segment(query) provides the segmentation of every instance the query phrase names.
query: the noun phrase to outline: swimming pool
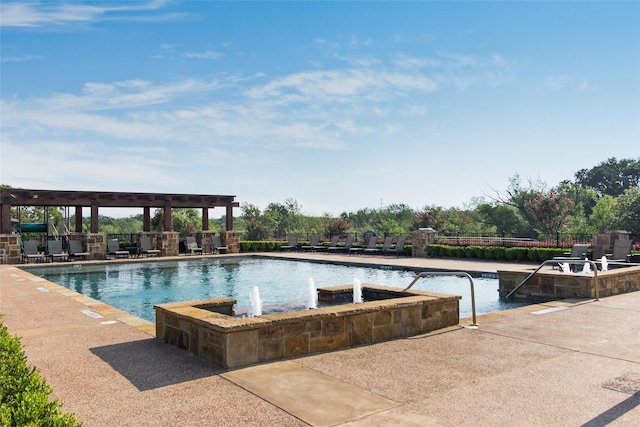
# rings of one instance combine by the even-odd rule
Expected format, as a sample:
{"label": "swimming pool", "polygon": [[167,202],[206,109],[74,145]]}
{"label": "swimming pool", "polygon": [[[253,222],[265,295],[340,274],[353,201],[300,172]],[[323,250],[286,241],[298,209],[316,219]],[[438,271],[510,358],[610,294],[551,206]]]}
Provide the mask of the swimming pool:
{"label": "swimming pool", "polygon": [[[308,282],[312,277],[317,288],[349,284],[356,278],[362,282],[401,288],[406,287],[416,275],[414,271],[319,263],[256,257],[222,257],[133,263],[81,264],[26,268],[31,273],[149,321],[155,322],[154,305],[168,303],[226,297],[237,299],[236,310],[241,311],[250,307],[250,293],[254,286],[258,286],[265,308],[290,303],[303,307],[307,300]],[[471,317],[470,288],[466,278],[439,276],[419,280],[412,289],[424,290],[461,295],[460,317]],[[476,309],[478,315],[522,306],[523,302],[505,302],[498,297],[498,278],[474,278]]]}

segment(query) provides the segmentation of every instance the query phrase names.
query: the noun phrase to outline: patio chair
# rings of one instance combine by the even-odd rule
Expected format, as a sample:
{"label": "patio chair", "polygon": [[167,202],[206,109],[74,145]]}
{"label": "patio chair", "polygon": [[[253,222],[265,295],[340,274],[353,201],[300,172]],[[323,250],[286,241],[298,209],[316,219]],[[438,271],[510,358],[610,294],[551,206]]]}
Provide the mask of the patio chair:
{"label": "patio chair", "polygon": [[63,252],[62,245],[62,240],[47,240],[47,255],[51,261],[69,261],[69,253]]}
{"label": "patio chair", "polygon": [[214,236],[211,236],[212,242],[212,249],[213,253],[220,253],[220,251],[224,251],[224,253],[227,253],[228,249],[228,245],[222,245],[220,236],[216,235],[212,235]]}
{"label": "patio chair", "polygon": [[328,246],[320,245],[318,246],[318,250],[327,251],[331,250],[335,250],[338,246],[339,235],[333,235]]}
{"label": "patio chair", "polygon": [[120,258],[129,258],[130,252],[126,250],[121,250],[117,239],[107,239],[107,256],[111,256],[117,259]]}
{"label": "patio chair", "polygon": [[397,238],[396,245],[393,247],[388,248],[386,252],[385,250],[385,255],[394,254],[395,254],[396,257],[404,253],[404,249],[406,238],[407,237],[401,236]]}
{"label": "patio chair", "polygon": [[350,250],[353,244],[353,239],[354,239],[352,235],[347,235],[344,245],[340,245],[336,244],[335,246],[330,246],[326,249],[329,253],[333,253],[342,252],[349,253]]}
{"label": "patio chair", "polygon": [[287,244],[280,247],[280,250],[283,251],[292,250],[296,250],[297,248],[297,241],[298,237],[295,235],[293,235],[289,237],[288,242]]}
{"label": "patio chair", "polygon": [[627,263],[630,253],[631,255],[632,240],[628,239],[616,239],[614,242],[612,253],[607,255],[606,254],[608,261],[619,262],[623,261]]}
{"label": "patio chair", "polygon": [[382,248],[376,248],[378,247],[364,249],[364,255],[366,255],[385,254],[391,246],[393,240],[393,236],[387,236],[384,240]]}
{"label": "patio chair", "polygon": [[317,250],[318,247],[319,249],[319,243],[320,237],[317,235],[312,235],[309,245],[305,245],[301,246],[301,250],[306,251],[313,251]]}
{"label": "patio chair", "polygon": [[69,256],[74,259],[77,258],[88,260],[90,256],[90,253],[83,250],[82,241],[73,239],[75,240],[69,240]]}
{"label": "patio chair", "polygon": [[203,253],[203,249],[199,246],[195,237],[191,236],[187,236],[186,238],[185,245],[185,253],[188,255],[198,254],[202,254]]}
{"label": "patio chair", "polygon": [[187,236],[187,240],[185,240],[184,245],[185,254],[187,255],[200,254],[202,255],[202,247],[198,246],[198,242],[195,237],[191,236]]}
{"label": "patio chair", "polygon": [[153,249],[151,243],[151,238],[149,237],[141,237],[139,240],[139,245],[140,254],[144,256],[144,255],[149,256],[158,256],[161,254],[161,250],[157,249]]}
{"label": "patio chair", "polygon": [[369,250],[375,249],[377,241],[377,236],[373,234],[370,234],[368,239],[367,242],[367,246],[365,247],[352,247],[350,248],[348,253],[350,254],[354,254],[356,255],[360,253],[364,253],[364,251],[368,249]]}
{"label": "patio chair", "polygon": [[42,262],[46,261],[46,255],[38,251],[37,241],[23,241],[22,254],[22,263],[28,263],[31,261],[38,262]]}
{"label": "patio chair", "polygon": [[565,252],[563,256],[553,257],[553,260],[580,260],[586,258],[588,251],[591,246],[590,244],[574,244],[572,248],[571,252]]}

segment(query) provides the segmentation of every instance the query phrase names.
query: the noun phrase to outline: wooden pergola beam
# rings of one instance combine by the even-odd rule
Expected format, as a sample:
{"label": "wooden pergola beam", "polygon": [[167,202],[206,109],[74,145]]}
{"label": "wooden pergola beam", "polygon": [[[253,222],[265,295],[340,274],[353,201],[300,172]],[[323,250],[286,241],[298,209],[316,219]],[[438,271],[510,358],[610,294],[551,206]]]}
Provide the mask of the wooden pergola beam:
{"label": "wooden pergola beam", "polygon": [[164,226],[166,231],[171,230],[171,208],[188,208],[203,209],[203,230],[208,230],[208,208],[224,207],[226,211],[226,223],[227,231],[233,231],[233,222],[232,207],[239,207],[239,203],[235,202],[235,196],[223,195],[204,195],[157,193],[96,192],[88,191],[67,191],[2,188],[1,192],[0,233],[7,234],[11,232],[11,217],[10,210],[12,206],[38,206],[67,207],[72,206],[76,208],[76,232],[81,232],[82,221],[77,218],[81,216],[83,207],[91,207],[91,232],[98,232],[98,211],[100,207],[121,208],[143,208],[143,225],[144,231],[150,231],[150,208],[164,208]]}

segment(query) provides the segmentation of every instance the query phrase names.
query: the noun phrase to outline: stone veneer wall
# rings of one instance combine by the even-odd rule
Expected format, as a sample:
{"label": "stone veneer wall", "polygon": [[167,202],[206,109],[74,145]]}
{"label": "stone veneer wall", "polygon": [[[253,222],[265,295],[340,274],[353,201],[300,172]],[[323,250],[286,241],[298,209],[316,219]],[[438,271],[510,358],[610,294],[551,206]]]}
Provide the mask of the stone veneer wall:
{"label": "stone veneer wall", "polygon": [[[217,304],[218,300],[209,300],[159,305],[155,306],[156,316],[156,334],[159,339],[226,368],[230,368],[367,344],[414,335],[459,324],[459,296],[447,295],[411,290],[409,296],[383,300],[282,313],[278,313],[248,318],[236,318],[203,308]],[[363,285],[363,292],[368,288],[377,288],[373,285]]]}
{"label": "stone veneer wall", "polygon": [[179,256],[179,233],[175,232],[161,232],[161,239],[160,243],[156,242],[156,248],[160,249],[162,256]]}
{"label": "stone veneer wall", "polygon": [[[550,272],[539,272],[520,288],[515,297],[535,300],[571,298],[595,298],[595,280],[593,274]],[[597,275],[599,297],[603,297],[640,290],[640,265],[621,268],[616,268],[605,271],[599,271]],[[521,271],[513,272],[499,271],[499,296],[505,296],[525,279],[532,271]]]}
{"label": "stone veneer wall", "polygon": [[83,240],[84,246],[86,251],[90,253],[90,259],[94,260],[105,259],[107,250],[106,235],[105,233],[100,232],[98,233],[73,233],[70,238],[74,239]]}
{"label": "stone veneer wall", "polygon": [[0,234],[0,264],[17,264],[21,262],[20,236],[16,234]]}
{"label": "stone veneer wall", "polygon": [[429,227],[425,229],[420,229],[412,232],[411,236],[412,250],[412,257],[422,257],[424,258],[428,257],[428,247],[430,244],[434,244],[437,238],[437,232]]}
{"label": "stone veneer wall", "polygon": [[228,249],[227,253],[240,253],[240,232],[234,231],[222,231],[220,233],[221,241],[222,245],[228,246]]}

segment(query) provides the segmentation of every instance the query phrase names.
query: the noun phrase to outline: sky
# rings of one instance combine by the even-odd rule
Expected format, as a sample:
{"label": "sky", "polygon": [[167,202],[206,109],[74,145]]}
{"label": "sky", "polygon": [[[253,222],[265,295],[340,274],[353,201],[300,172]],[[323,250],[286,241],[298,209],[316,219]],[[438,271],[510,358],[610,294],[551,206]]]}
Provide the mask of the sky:
{"label": "sky", "polygon": [[512,176],[546,183],[549,188],[610,158],[640,158],[640,1],[375,1],[299,1],[1,1],[0,6],[0,183],[19,188],[233,195],[239,203],[265,208],[270,203],[295,199],[304,215],[332,215],[401,203],[417,210],[429,206],[465,208],[478,198],[505,191]]}

